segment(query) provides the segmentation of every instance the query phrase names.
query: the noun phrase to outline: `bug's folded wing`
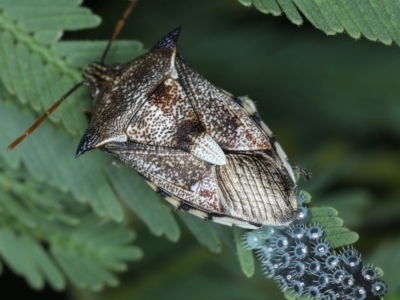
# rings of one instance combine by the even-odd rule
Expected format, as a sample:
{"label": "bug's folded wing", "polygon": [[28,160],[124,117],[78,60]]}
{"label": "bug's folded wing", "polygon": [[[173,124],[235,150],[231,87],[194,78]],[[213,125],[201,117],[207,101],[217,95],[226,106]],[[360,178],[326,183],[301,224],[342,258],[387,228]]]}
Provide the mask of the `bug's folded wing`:
{"label": "bug's folded wing", "polygon": [[207,132],[223,149],[236,151],[259,150],[266,150],[271,149],[271,144],[266,135],[255,123],[234,99],[214,86],[187,65],[183,58],[179,57],[176,61],[176,66],[179,76],[179,80],[191,102],[197,116]]}
{"label": "bug's folded wing", "polygon": [[224,153],[220,147],[203,128],[196,115],[180,84],[174,80],[169,78],[158,86],[130,121],[126,131],[130,141],[151,146],[161,146],[183,150],[201,159],[209,162],[213,164],[225,164],[225,157]]}
{"label": "bug's folded wing", "polygon": [[288,223],[295,218],[297,208],[297,204],[294,193],[287,185],[284,176],[274,164],[265,157],[242,154],[230,154],[226,156],[228,163],[224,166],[216,166],[216,171],[217,181],[220,197],[220,204],[225,214],[255,223],[260,223],[264,225],[280,225]]}
{"label": "bug's folded wing", "polygon": [[219,203],[213,165],[206,162],[184,151],[160,146],[151,146],[128,142],[122,143],[108,144],[103,150],[121,160],[128,165],[132,167],[163,190],[190,205],[210,213],[221,213],[221,209]]}
{"label": "bug's folded wing", "polygon": [[[279,225],[286,224],[294,218],[297,206],[294,194],[287,186],[280,171],[266,157],[242,154],[227,154],[227,164],[223,166],[213,165],[183,151],[159,146],[149,146],[128,142],[122,143],[107,144],[103,150],[116,157],[135,169],[168,194],[178,199],[176,206],[180,204],[187,204],[196,210],[206,212],[209,218],[223,217],[228,220],[240,220],[261,225]],[[225,223],[235,224],[235,221],[229,221]]]}

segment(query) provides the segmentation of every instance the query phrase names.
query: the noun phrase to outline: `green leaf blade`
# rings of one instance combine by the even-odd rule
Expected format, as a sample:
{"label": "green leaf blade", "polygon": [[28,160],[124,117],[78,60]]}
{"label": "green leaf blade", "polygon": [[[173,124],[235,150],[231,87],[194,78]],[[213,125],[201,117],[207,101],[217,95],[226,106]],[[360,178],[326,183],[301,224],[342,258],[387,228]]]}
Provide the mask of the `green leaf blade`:
{"label": "green leaf blade", "polygon": [[206,221],[194,216],[188,214],[180,213],[178,215],[200,243],[205,246],[211,251],[215,253],[221,252],[221,242],[217,234],[214,230]]}
{"label": "green leaf blade", "polygon": [[[371,41],[379,41],[387,45],[391,44],[393,40],[399,44],[400,39],[398,22],[400,15],[397,0],[388,0],[384,1],[376,0],[357,0],[353,1],[341,0],[276,0],[265,0],[259,1],[253,0],[253,4],[255,8],[264,13],[271,13],[278,16],[282,11],[286,15],[291,22],[298,25],[302,24],[302,19],[297,9],[317,28],[329,35],[331,35],[345,31],[352,37],[356,39],[360,38],[361,34]],[[238,1],[246,6],[251,6],[251,1]]]}
{"label": "green leaf blade", "polygon": [[243,272],[247,277],[252,277],[255,271],[253,254],[251,250],[247,248],[243,239],[244,235],[244,230],[240,228],[234,226],[233,230],[238,258]]}
{"label": "green leaf blade", "polygon": [[172,214],[165,206],[160,203],[160,200],[156,193],[150,189],[135,171],[125,166],[117,168],[113,166],[111,166],[106,169],[106,173],[116,191],[127,204],[149,228],[157,236],[165,234],[169,240],[176,241],[179,237],[180,233],[179,228]]}
{"label": "green leaf blade", "polygon": [[42,247],[38,245],[35,241],[33,241],[31,237],[25,236],[26,249],[31,250],[32,259],[37,262],[38,268],[42,271],[43,275],[49,283],[55,290],[60,291],[64,289],[66,285],[66,282],[64,277],[58,268],[43,249]]}
{"label": "green leaf blade", "polygon": [[279,6],[275,0],[261,0],[264,5],[266,8],[272,15],[277,16],[281,15],[282,13],[282,12]]}
{"label": "green leaf blade", "polygon": [[288,19],[293,23],[297,25],[301,25],[303,22],[303,20],[292,0],[277,0],[280,6]]}

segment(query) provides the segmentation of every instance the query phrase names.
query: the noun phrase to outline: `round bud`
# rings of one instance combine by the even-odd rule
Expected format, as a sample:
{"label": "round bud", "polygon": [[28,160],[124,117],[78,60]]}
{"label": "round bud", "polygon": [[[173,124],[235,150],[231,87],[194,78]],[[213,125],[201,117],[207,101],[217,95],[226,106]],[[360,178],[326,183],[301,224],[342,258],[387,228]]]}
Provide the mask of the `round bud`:
{"label": "round bud", "polygon": [[371,289],[370,289],[373,295],[381,297],[382,296],[384,296],[387,291],[387,287],[386,283],[380,280],[378,280],[372,284]]}
{"label": "round bud", "polygon": [[287,270],[283,270],[280,275],[277,276],[276,279],[278,282],[278,284],[282,290],[286,290],[292,282],[293,281],[293,277],[290,271],[290,270],[285,269]]}
{"label": "round bud", "polygon": [[331,290],[330,290],[326,292],[321,299],[328,300],[337,300],[337,298],[335,292],[334,292]]}
{"label": "round bud", "polygon": [[333,292],[336,298],[334,298],[340,300],[338,299],[354,300],[349,294],[351,291],[345,289],[339,286],[336,286],[333,290]]}
{"label": "round bud", "polygon": [[370,268],[363,268],[362,273],[362,279],[366,282],[370,282],[376,279],[377,277],[377,273],[374,269]]}
{"label": "round bud", "polygon": [[340,256],[341,256],[341,257],[344,261],[348,258],[347,257],[354,255],[358,256],[358,252],[354,249],[350,248],[351,249],[348,249],[342,252]]}
{"label": "round bud", "polygon": [[277,238],[275,242],[275,247],[276,245],[277,250],[281,251],[285,251],[290,245],[289,240],[286,236],[281,236]]}
{"label": "round bud", "polygon": [[267,260],[263,262],[263,264],[265,272],[267,278],[271,278],[275,276],[276,274],[276,270],[274,264],[268,260]]}
{"label": "round bud", "polygon": [[295,223],[300,224],[304,224],[308,223],[308,222],[310,218],[309,212],[307,208],[305,207],[299,207],[298,210],[298,212]]}
{"label": "round bud", "polygon": [[312,297],[317,299],[321,299],[320,296],[321,298],[321,293],[318,287],[314,285],[313,285],[309,287],[308,292]]}
{"label": "round bud", "polygon": [[264,235],[265,239],[269,239],[273,236],[279,232],[279,230],[274,227],[270,226],[264,226],[262,229],[262,231]]}
{"label": "round bud", "polygon": [[325,260],[325,266],[328,270],[332,270],[337,267],[340,261],[338,256],[336,255],[329,255]]}
{"label": "round bud", "polygon": [[318,277],[318,283],[320,287],[320,288],[324,288],[328,286],[330,284],[330,280],[329,275],[328,275],[324,273],[322,274]]}
{"label": "round bud", "polygon": [[296,245],[293,252],[294,252],[294,256],[298,259],[303,259],[307,256],[309,251],[307,246],[305,244],[301,243],[298,243],[300,244]]}
{"label": "round bud", "polygon": [[317,244],[316,244],[314,248],[315,255],[318,257],[322,257],[328,255],[329,253],[329,247],[327,243],[322,242]]}
{"label": "round bud", "polygon": [[306,231],[305,229],[301,227],[296,227],[298,228],[294,228],[290,233],[290,236],[295,240],[299,240],[303,239],[304,235],[305,237]]}
{"label": "round bud", "polygon": [[305,271],[306,268],[304,263],[300,262],[297,262],[294,267],[294,274],[296,277],[300,277],[304,275]]}
{"label": "round bud", "polygon": [[363,286],[357,285],[359,286],[354,287],[352,291],[352,295],[355,300],[363,300],[367,298],[367,292],[364,286]]}
{"label": "round bud", "polygon": [[304,200],[301,195],[297,194],[296,193],[296,198],[298,205],[298,206],[302,206],[302,205],[304,201]]}
{"label": "round bud", "polygon": [[362,262],[360,257],[355,255],[351,255],[347,257],[345,261],[345,267],[348,272],[355,275],[359,273],[361,273],[360,272],[362,268]]}
{"label": "round bud", "polygon": [[246,239],[247,244],[250,249],[257,249],[264,245],[265,245],[266,240],[262,232],[257,230],[255,230],[248,233]]}
{"label": "round bud", "polygon": [[345,270],[341,269],[340,269],[334,272],[332,276],[332,280],[333,282],[338,284],[342,282],[343,277],[345,276],[347,272]]}
{"label": "round bud", "polygon": [[317,260],[315,260],[311,262],[308,266],[308,271],[310,274],[315,275],[319,273],[321,268],[321,265],[319,261]]}
{"label": "round bud", "polygon": [[311,226],[307,231],[307,236],[309,240],[313,240],[314,241],[321,238],[323,234],[323,231],[321,227],[317,226]]}
{"label": "round bud", "polygon": [[270,243],[272,242],[267,242],[264,246],[260,248],[258,252],[261,257],[266,260],[270,260],[271,258],[275,257],[276,251],[274,244]]}
{"label": "round bud", "polygon": [[345,288],[352,288],[355,282],[353,275],[349,274],[344,276],[343,275],[342,282],[342,286]]}
{"label": "round bud", "polygon": [[300,295],[304,293],[305,292],[304,287],[304,283],[300,281],[296,280],[294,281],[293,282],[293,286],[292,286],[294,291],[296,295]]}
{"label": "round bud", "polygon": [[287,253],[282,254],[281,259],[280,257],[281,263],[281,268],[288,268],[291,262],[291,258],[290,254],[286,252]]}

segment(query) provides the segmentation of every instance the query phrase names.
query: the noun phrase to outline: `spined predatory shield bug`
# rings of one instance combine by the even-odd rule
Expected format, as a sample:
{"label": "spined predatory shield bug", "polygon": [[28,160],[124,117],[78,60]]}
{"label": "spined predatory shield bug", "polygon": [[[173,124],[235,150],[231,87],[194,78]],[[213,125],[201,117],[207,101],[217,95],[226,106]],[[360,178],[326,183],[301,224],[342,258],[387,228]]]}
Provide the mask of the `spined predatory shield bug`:
{"label": "spined predatory shield bug", "polygon": [[284,152],[267,126],[260,120],[253,101],[246,97],[239,97],[214,86],[191,68],[177,52],[177,40],[181,29],[175,29],[163,38],[146,54],[130,62],[108,66],[103,63],[109,47],[120,31],[135,2],[131,2],[118,23],[99,63],[91,63],[83,74],[84,80],[75,86],[49,109],[27,132],[12,143],[7,150],[12,149],[27,136],[72,93],[83,84],[91,88],[94,104],[92,119],[78,147],[76,155],[79,156],[90,150],[97,148],[119,159],[139,172],[153,189],[178,209],[187,211],[202,218],[229,225],[234,225],[246,228],[254,228],[264,225],[282,225],[290,223],[296,217],[297,205],[295,194],[296,183],[293,171]]}

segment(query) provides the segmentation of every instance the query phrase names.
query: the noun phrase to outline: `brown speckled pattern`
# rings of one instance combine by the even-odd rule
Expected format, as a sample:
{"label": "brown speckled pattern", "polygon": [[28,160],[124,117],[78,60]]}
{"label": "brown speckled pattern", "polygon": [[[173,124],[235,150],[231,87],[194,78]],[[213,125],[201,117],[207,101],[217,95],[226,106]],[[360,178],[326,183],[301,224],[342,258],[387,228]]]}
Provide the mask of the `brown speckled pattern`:
{"label": "brown speckled pattern", "polygon": [[298,208],[294,192],[296,187],[292,170],[283,151],[268,128],[259,118],[253,102],[246,97],[239,98],[215,87],[196,72],[176,53],[176,47],[171,42],[172,33],[160,42],[147,54],[128,63],[109,67],[93,64],[84,72],[85,84],[91,87],[95,106],[94,114],[89,128],[82,139],[80,146],[85,152],[96,147],[121,160],[141,173],[153,188],[160,191],[169,202],[198,216],[229,225],[252,228],[262,225],[283,225],[292,221]]}

